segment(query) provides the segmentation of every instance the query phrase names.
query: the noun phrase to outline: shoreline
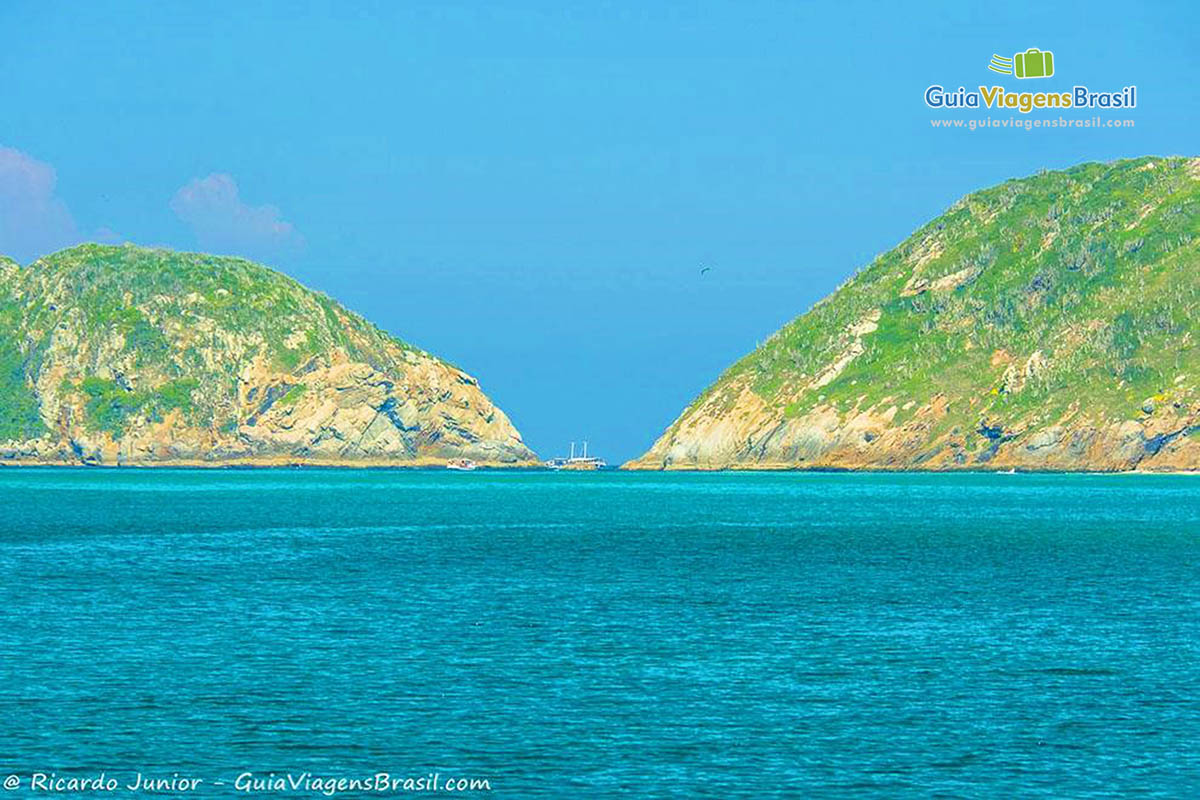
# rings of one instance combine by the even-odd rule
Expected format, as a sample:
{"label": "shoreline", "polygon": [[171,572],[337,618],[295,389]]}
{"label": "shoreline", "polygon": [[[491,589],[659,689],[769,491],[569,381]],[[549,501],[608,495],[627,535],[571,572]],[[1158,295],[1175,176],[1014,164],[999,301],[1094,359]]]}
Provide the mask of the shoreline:
{"label": "shoreline", "polygon": [[[0,459],[0,471],[7,469],[131,470],[144,471],[177,469],[249,471],[291,469],[336,470],[340,471],[403,470],[427,471],[448,469],[447,460],[429,459],[401,462],[385,460],[342,461],[281,459],[247,459],[232,461],[184,460],[165,462],[90,463],[78,461],[51,461],[20,459]],[[1169,475],[1200,476],[1200,467],[1194,470],[1114,469],[925,469],[877,467],[857,468],[828,466],[806,467],[791,465],[757,465],[713,467],[630,467],[622,466],[593,471],[597,473],[657,474],[752,474],[775,475],[786,473],[872,475],[1029,475],[1144,476]],[[477,471],[521,471],[555,473],[560,471],[546,468],[538,461],[524,462],[477,462]]]}
{"label": "shoreline", "polygon": [[[446,469],[451,459],[420,459],[402,462],[384,459],[368,459],[352,461],[328,459],[271,458],[267,459],[208,460],[186,459],[169,461],[100,463],[79,461],[56,461],[21,459],[0,459],[0,469],[11,468],[60,468],[101,470],[124,469],[144,470],[165,469],[244,470],[309,468],[320,469]],[[475,462],[477,469],[493,470],[498,469],[525,469],[539,467],[541,462],[480,462]]]}
{"label": "shoreline", "polygon": [[758,464],[754,465],[700,466],[668,466],[658,467],[621,465],[618,469],[623,472],[638,473],[757,473],[775,474],[787,472],[798,473],[901,474],[973,474],[1100,475],[1200,475],[1200,466],[1193,470],[1182,469],[1119,469],[1099,468],[1091,469],[1084,467],[1073,469],[1008,467],[991,469],[971,468],[944,468],[924,469],[920,468],[875,466],[868,467],[808,466],[774,464]]}

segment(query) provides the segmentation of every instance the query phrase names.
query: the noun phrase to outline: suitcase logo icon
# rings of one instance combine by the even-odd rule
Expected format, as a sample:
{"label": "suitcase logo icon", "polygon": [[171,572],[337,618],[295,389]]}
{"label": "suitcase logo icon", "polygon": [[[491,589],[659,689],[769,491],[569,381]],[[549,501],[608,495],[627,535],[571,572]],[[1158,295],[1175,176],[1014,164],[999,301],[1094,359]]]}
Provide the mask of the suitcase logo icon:
{"label": "suitcase logo icon", "polygon": [[1011,58],[1001,56],[994,54],[988,66],[990,70],[998,73],[1013,75],[1020,79],[1052,77],[1054,73],[1054,60],[1052,51],[1042,51],[1037,48],[1030,48],[1022,53],[1017,53]]}

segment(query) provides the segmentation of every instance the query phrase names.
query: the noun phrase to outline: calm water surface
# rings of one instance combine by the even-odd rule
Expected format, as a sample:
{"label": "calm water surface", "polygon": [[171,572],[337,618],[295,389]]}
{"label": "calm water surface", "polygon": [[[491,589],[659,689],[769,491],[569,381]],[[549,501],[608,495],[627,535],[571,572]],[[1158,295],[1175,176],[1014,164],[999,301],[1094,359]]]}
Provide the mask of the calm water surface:
{"label": "calm water surface", "polygon": [[483,777],[495,797],[983,797],[1196,796],[1200,789],[1200,478],[1131,476],[783,474],[581,474],[286,470],[264,471],[0,470],[0,773],[193,775],[207,781],[189,796],[232,797],[238,773]]}

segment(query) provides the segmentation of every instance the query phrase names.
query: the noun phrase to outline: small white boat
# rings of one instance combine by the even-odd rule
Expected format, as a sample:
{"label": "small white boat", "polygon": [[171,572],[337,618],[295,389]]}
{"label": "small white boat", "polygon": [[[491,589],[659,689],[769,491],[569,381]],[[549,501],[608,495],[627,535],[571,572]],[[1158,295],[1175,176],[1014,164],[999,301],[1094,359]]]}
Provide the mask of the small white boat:
{"label": "small white boat", "polygon": [[447,462],[447,469],[459,471],[474,471],[477,467],[475,462],[469,459],[453,459]]}

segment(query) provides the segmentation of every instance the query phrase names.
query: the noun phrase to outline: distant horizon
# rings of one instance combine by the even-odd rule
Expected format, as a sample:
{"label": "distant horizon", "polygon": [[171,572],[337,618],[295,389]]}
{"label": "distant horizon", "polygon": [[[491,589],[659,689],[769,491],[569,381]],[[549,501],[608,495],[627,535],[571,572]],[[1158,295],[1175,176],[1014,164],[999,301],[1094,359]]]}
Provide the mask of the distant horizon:
{"label": "distant horizon", "polygon": [[[539,454],[556,455],[584,437],[612,464],[635,458],[725,369],[856,271],[970,192],[1044,169],[1191,149],[1200,115],[1191,83],[1200,54],[1191,42],[1200,8],[1178,1],[1137,9],[1111,2],[1076,8],[969,7],[947,1],[913,11],[854,2],[822,7],[783,3],[562,8],[528,1],[477,8],[441,4],[301,9],[271,0],[249,6],[168,8],[130,1],[74,8],[69,18],[33,2],[0,7],[0,24],[15,34],[0,55],[6,82],[6,126],[0,137],[0,251],[23,263],[83,240],[236,255],[271,266],[475,376]],[[986,83],[1014,91],[1138,88],[1133,128],[1048,130],[937,128],[932,119],[978,120],[980,109],[930,109],[922,96],[935,83],[949,91]],[[988,71],[989,60],[1033,47],[1053,52],[1054,76],[1030,81]]]}
{"label": "distant horizon", "polygon": [[[392,330],[379,325],[366,314],[346,304],[337,296],[308,285],[292,274],[284,267],[234,252],[216,252],[199,249],[187,250],[164,244],[143,244],[127,240],[118,242],[83,241],[40,255],[25,263],[17,262],[22,268],[31,266],[41,259],[74,249],[89,246],[118,248],[123,247],[220,258],[240,259],[270,269],[314,291],[320,292],[407,345],[429,354],[478,379],[470,365],[448,359],[438,352],[436,345],[432,348],[413,340],[401,331]],[[565,457],[573,444],[581,448],[583,442],[594,443],[585,437],[569,438],[552,450],[540,449],[528,441],[525,431],[514,419],[517,429],[540,460]],[[1103,161],[1083,161],[1049,171],[1064,171],[1092,163],[1108,166],[1121,162],[1148,159],[1197,158],[1186,154],[1144,154],[1132,156],[1121,156]],[[627,458],[607,461],[610,467],[617,467],[643,454],[637,453]],[[1001,181],[996,185],[1033,176],[1047,170],[1043,168],[1032,174],[1012,176]],[[946,208],[968,196],[989,187],[976,187],[966,191]],[[497,405],[512,419],[519,409],[512,409],[497,401]],[[792,319],[806,314],[822,297],[797,312]],[[841,280],[847,280],[866,264],[860,264],[850,269]],[[936,214],[916,227],[914,231],[936,218]],[[490,393],[488,385],[481,380],[481,386],[485,393]],[[655,433],[655,438],[665,430],[665,426]],[[899,246],[905,239],[901,239],[892,246]],[[6,253],[0,252],[0,257],[8,257]],[[680,414],[685,410],[685,406],[680,408]],[[731,361],[726,368],[735,362]]]}

